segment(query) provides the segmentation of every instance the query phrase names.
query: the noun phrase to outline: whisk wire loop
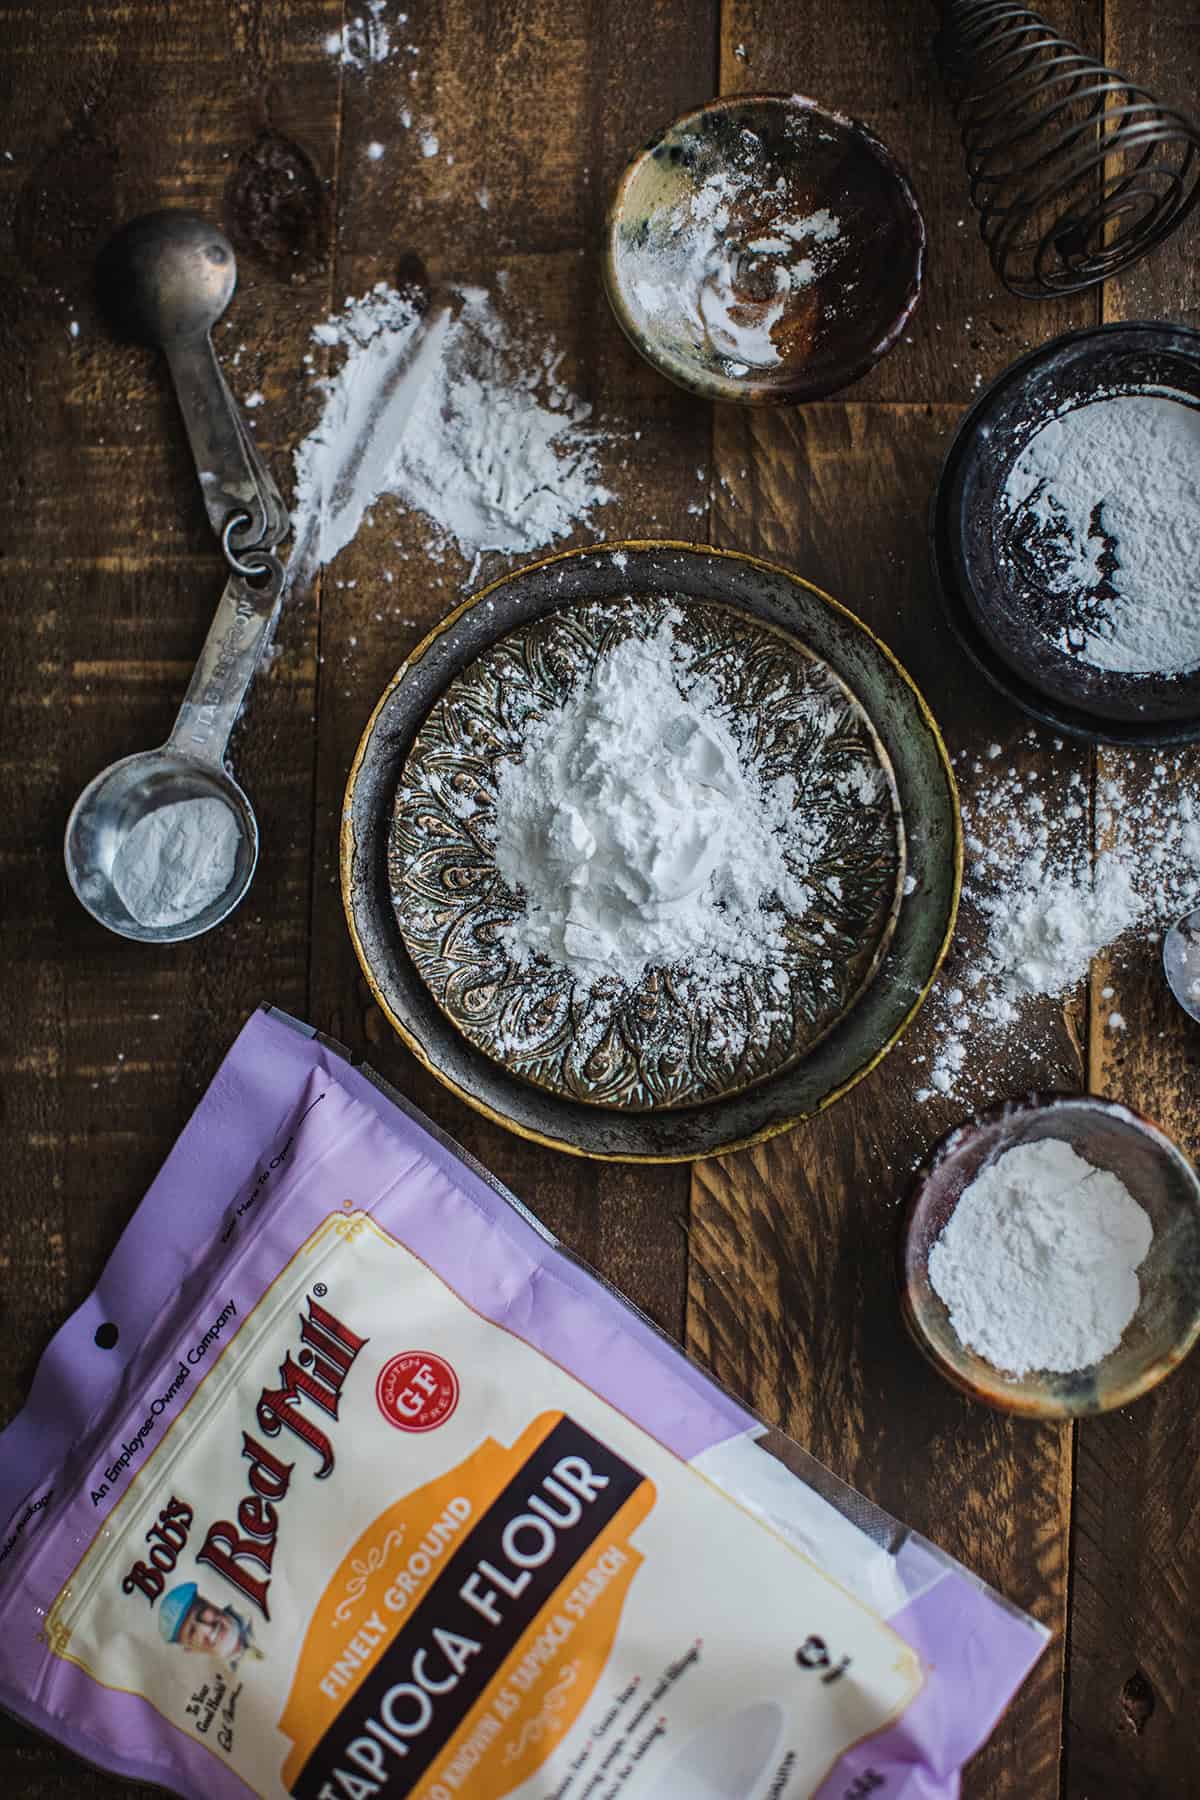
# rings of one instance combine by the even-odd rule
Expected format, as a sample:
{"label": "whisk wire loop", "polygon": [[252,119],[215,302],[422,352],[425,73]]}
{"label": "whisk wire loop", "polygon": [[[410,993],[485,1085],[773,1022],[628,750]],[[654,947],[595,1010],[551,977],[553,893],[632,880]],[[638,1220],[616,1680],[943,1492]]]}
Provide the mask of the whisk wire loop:
{"label": "whisk wire loop", "polygon": [[936,49],[961,132],[972,202],[980,214],[980,231],[999,279],[1014,293],[1039,298],[1081,290],[1131,265],[1176,228],[1200,198],[1200,127],[1183,112],[1164,106],[1126,75],[1103,66],[1058,33],[1040,15],[1012,0],[947,0]]}

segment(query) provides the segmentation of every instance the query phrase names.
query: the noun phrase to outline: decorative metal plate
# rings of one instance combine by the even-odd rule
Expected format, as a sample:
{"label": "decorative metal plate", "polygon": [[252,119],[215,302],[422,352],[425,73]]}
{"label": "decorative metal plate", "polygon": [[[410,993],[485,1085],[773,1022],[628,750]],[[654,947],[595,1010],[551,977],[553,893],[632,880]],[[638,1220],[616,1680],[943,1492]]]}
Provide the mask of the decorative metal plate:
{"label": "decorative metal plate", "polygon": [[[407,951],[433,999],[466,1039],[514,1074],[575,1102],[634,1111],[687,1106],[736,1093],[794,1063],[833,1028],[868,985],[886,949],[898,911],[906,864],[901,808],[888,756],[861,704],[831,668],[792,636],[730,606],[657,596],[568,605],[501,638],[452,680],[415,735],[397,789],[387,856],[392,901]],[[521,964],[505,948],[503,932],[525,909],[498,872],[493,853],[497,769],[504,759],[521,759],[529,726],[585,681],[604,652],[633,633],[649,636],[673,608],[675,638],[737,719],[766,779],[793,778],[799,804],[826,824],[825,847],[800,872],[814,897],[802,916],[781,915],[784,949],[775,968],[736,967],[698,992],[682,967],[649,969],[633,989],[609,979],[587,995],[564,967],[543,958]]]}

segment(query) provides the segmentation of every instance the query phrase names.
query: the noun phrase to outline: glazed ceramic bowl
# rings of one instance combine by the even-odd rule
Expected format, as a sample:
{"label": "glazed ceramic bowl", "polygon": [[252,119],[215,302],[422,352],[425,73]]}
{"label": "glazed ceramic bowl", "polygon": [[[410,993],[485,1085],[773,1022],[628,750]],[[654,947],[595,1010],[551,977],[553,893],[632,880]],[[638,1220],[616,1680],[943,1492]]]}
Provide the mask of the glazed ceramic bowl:
{"label": "glazed ceramic bowl", "polygon": [[1054,603],[1038,589],[1000,500],[1010,470],[1026,444],[1052,415],[1109,395],[1166,390],[1200,407],[1200,332],[1169,324],[1137,322],[1104,326],[1056,338],[1009,366],[978,398],[960,422],[944,463],[931,510],[930,549],[934,575],[948,621],[968,655],[993,686],[1032,716],[1061,733],[1087,740],[1164,747],[1200,739],[1200,671],[1171,677],[1121,674],[1098,669],[1060,647],[1044,623]]}
{"label": "glazed ceramic bowl", "polygon": [[756,404],[804,402],[833,392],[862,376],[897,342],[921,292],[925,227],[908,179],[890,152],[865,126],[796,95],[766,95],[718,100],[678,119],[626,168],[609,212],[604,272],[608,296],[622,329],[645,359],[676,383],[707,398]]}
{"label": "glazed ceramic bowl", "polygon": [[[900,1275],[902,1310],[916,1344],[944,1377],[968,1395],[1001,1410],[1042,1419],[1079,1416],[1120,1407],[1150,1390],[1178,1365],[1200,1336],[1200,1182],[1190,1162],[1160,1128],[1117,1103],[1090,1096],[1052,1095],[1008,1103],[952,1133],[938,1149],[914,1192],[904,1227]],[[1070,1374],[1034,1371],[1017,1378],[1003,1374],[961,1343],[929,1278],[928,1256],[965,1190],[984,1167],[1011,1148],[1051,1138],[1066,1142],[1092,1166],[1113,1172],[1150,1217],[1155,1237],[1138,1274],[1142,1300],[1118,1347],[1091,1369]]]}
{"label": "glazed ceramic bowl", "polygon": [[[627,543],[562,554],[504,576],[465,602],[436,627],[395,674],[369,721],[352,767],[343,811],[341,855],[342,899],[359,960],[379,1007],[406,1045],[447,1087],[486,1115],[528,1138],[577,1155],[633,1161],[686,1161],[766,1139],[826,1107],[875,1066],[904,1030],[928,991],[953,929],[961,872],[961,837],[955,783],[938,729],[910,678],[883,644],[836,601],[789,571],[740,553],[678,543]],[[398,782],[420,727],[458,674],[513,630],[576,605],[667,594],[724,604],[799,639],[847,685],[863,705],[891,766],[904,822],[907,876],[892,936],[873,980],[842,1019],[798,1062],[750,1088],[694,1106],[641,1112],[583,1104],[537,1087],[474,1047],[440,1009],[406,949],[392,900],[388,856]]]}

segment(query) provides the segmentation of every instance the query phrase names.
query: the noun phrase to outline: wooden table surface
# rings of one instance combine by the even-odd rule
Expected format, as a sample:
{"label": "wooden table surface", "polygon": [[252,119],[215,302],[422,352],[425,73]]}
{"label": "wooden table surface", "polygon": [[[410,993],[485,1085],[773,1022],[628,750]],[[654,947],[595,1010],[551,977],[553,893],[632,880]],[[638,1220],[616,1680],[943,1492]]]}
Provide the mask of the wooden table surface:
{"label": "wooden table surface", "polygon": [[[418,252],[434,276],[494,285],[499,270],[566,353],[563,372],[605,422],[642,430],[637,455],[614,467],[605,536],[659,534],[745,548],[782,560],[844,600],[894,647],[924,689],[955,751],[997,742],[1023,757],[1027,723],[984,688],[938,622],[924,554],[927,503],[947,436],[975,388],[1028,347],[1064,329],[1131,315],[1200,321],[1196,221],[1124,279],[1055,305],[1020,302],[1000,292],[977,238],[955,131],[931,62],[928,0],[408,0],[395,57],[365,73],[341,68],[322,43],[342,22],[342,0],[10,0],[0,7],[0,344],[3,976],[0,980],[0,1419],[16,1410],[51,1330],[92,1286],[117,1235],[249,1010],[267,997],[367,1055],[729,1386],[866,1493],[943,1545],[1054,1629],[1053,1645],[964,1783],[972,1800],[1137,1800],[1200,1793],[1200,1695],[1195,1620],[1200,1591],[1200,1356],[1137,1407],[1069,1429],[1006,1419],[966,1403],[925,1368],[903,1334],[891,1278],[898,1201],[913,1168],[962,1107],[914,1101],[933,1036],[920,1019],[880,1068],[823,1118],[754,1151],[692,1167],[620,1168],[561,1158],[493,1127],[446,1095],[393,1039],[360,977],[341,914],[336,861],[340,801],[351,756],[375,697],[405,651],[461,593],[466,565],[427,561],[423,525],[382,508],[315,591],[291,601],[234,743],[235,763],[262,821],[262,859],[250,898],[221,931],[161,953],[108,936],[84,915],[65,884],[60,837],[73,796],[105,762],[165,736],[222,582],[178,416],[155,358],[109,341],[89,297],[91,259],[115,223],[154,205],[186,203],[225,223],[240,251],[241,287],[219,343],[238,393],[263,392],[258,434],[281,477],[315,407],[299,371],[314,321]],[[598,278],[602,215],[622,163],[656,128],[718,92],[797,88],[868,121],[909,166],[930,227],[928,286],[909,338],[849,393],[792,413],[710,409],[660,381],[629,349],[609,315]],[[1145,946],[1117,971],[1125,1036],[1098,1029],[1106,964],[1070,1008],[1046,1002],[1031,1038],[985,1074],[996,1098],[1035,1085],[1087,1086],[1134,1102],[1200,1150],[1198,1037],[1170,1004]],[[1171,101],[1192,104],[1200,83],[1200,12],[1184,0],[1046,0],[1055,23]],[[134,1792],[7,1725],[0,1728],[0,1781],[28,1800]],[[1138,785],[1138,757],[1078,749],[1075,765]],[[426,159],[399,120],[404,105],[434,122],[443,154]],[[372,575],[383,555],[397,574],[384,606]],[[955,941],[944,982],[972,956],[969,929]]]}

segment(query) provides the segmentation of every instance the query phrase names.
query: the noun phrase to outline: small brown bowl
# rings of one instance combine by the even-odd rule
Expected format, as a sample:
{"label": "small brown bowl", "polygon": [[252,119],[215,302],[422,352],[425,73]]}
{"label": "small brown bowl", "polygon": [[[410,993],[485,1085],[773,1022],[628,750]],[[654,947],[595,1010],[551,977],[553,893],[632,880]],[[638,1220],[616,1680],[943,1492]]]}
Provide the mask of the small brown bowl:
{"label": "small brown bowl", "polygon": [[[1063,1418],[1116,1409],[1149,1391],[1182,1361],[1200,1334],[1200,1181],[1190,1162],[1157,1126],[1115,1102],[1090,1096],[1047,1095],[1010,1102],[954,1131],[941,1143],[919,1181],[908,1210],[901,1248],[900,1280],[902,1311],[916,1344],[946,1379],[971,1397],[1004,1411],[1042,1419]],[[1138,1273],[1142,1300],[1118,1347],[1094,1367],[1070,1375],[1037,1370],[1020,1377],[1005,1375],[960,1342],[929,1279],[928,1256],[961,1196],[984,1166],[1012,1147],[1048,1138],[1063,1140],[1092,1165],[1115,1173],[1150,1217],[1155,1237]]]}
{"label": "small brown bowl", "polygon": [[891,153],[865,126],[796,95],[767,94],[714,101],[676,121],[633,160],[619,183],[608,217],[604,278],[617,320],[637,350],[664,375],[702,397],[753,404],[804,402],[837,391],[863,375],[899,340],[919,297],[927,234],[909,180]]}

